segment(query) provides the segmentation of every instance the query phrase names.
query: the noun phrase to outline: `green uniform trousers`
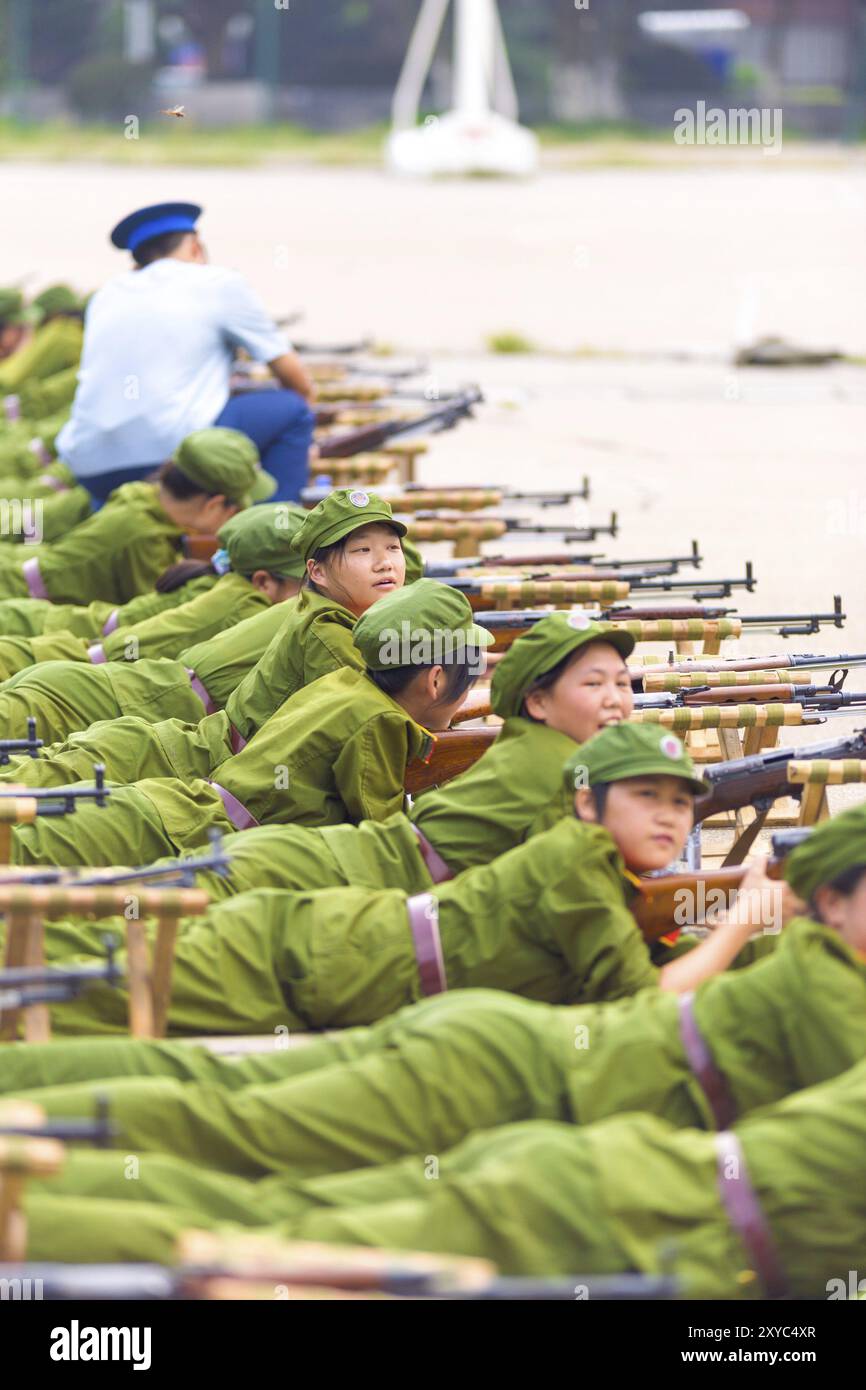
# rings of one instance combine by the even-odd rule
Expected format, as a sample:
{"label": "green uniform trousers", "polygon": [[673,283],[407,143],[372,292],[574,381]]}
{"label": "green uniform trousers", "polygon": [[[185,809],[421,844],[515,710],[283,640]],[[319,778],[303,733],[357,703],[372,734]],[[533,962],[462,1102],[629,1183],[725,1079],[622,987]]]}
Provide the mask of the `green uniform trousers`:
{"label": "green uniform trousers", "polygon": [[[285,1026],[276,1025],[273,1051],[231,1062],[192,1045],[91,1040],[11,1049],[1,1090],[27,1094],[56,1114],[89,1114],[97,1091],[109,1098],[122,1149],[158,1149],[231,1172],[251,1175],[284,1170],[303,1176],[382,1163],[412,1152],[442,1152],[474,1130],[529,1118],[555,1118],[588,1125],[613,1114],[645,1109],[680,1127],[710,1128],[840,1074],[866,1057],[866,966],[829,930],[801,918],[774,957],[749,970],[707,980],[692,1004],[702,1037],[731,1097],[731,1114],[721,1117],[714,1110],[681,1032],[680,1001],[668,992],[646,990],[619,1002],[560,1008],[489,990],[456,990],[403,1009],[376,1025],[289,1047]],[[761,1051],[758,1077],[750,1060]]]}
{"label": "green uniform trousers", "polygon": [[829,1280],[856,1266],[866,1242],[866,1193],[861,1177],[866,1156],[866,1064],[861,1063],[834,1080],[812,1088],[743,1120],[732,1135],[673,1129],[654,1116],[631,1114],[579,1129],[549,1119],[518,1123],[474,1134],[449,1151],[413,1155],[376,1169],[309,1180],[274,1178],[252,1184],[142,1155],[138,1164],[127,1162],[123,1197],[78,1196],[78,1191],[118,1190],[119,1178],[108,1173],[103,1155],[76,1160],[67,1180],[71,1189],[51,1197],[51,1180],[31,1184],[26,1201],[29,1259],[171,1259],[175,1238],[184,1227],[271,1223],[269,1229],[288,1238],[443,1252],[492,1259],[504,1274],[573,1275],[674,1271],[685,1298],[761,1298],[766,1291],[744,1233],[720,1188],[719,1171],[751,1184],[790,1297],[825,1297]]}
{"label": "green uniform trousers", "polygon": [[[0,691],[0,727],[7,738],[25,738],[29,716],[36,718],[37,734],[47,744],[61,740],[99,720],[114,720],[127,713],[151,723],[174,716],[192,722],[201,718],[203,707],[182,663],[163,659],[137,662],[115,662],[95,665],[85,662],[47,662],[19,673],[8,681]],[[41,775],[24,761],[24,777]],[[11,763],[3,780],[16,781]]]}
{"label": "green uniform trousers", "polygon": [[39,599],[8,599],[0,602],[0,632],[5,637],[33,637],[55,633],[66,633],[96,641],[103,637],[107,620],[112,619],[112,630],[130,625],[188,602],[199,593],[205,592],[217,583],[216,573],[201,575],[168,592],[161,592],[154,589],[119,606],[102,600],[95,600],[86,605],[58,604]]}

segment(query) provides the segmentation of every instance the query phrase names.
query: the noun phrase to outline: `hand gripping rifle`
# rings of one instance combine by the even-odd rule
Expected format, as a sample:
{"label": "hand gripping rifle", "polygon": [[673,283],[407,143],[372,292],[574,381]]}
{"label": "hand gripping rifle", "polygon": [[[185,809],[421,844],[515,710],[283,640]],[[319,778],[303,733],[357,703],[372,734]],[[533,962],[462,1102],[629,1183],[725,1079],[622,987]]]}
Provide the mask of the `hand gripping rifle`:
{"label": "hand gripping rifle", "polygon": [[359,453],[378,449],[390,440],[415,433],[433,433],[452,428],[463,418],[472,418],[472,407],[484,399],[478,387],[470,387],[458,396],[421,416],[408,420],[391,420],[336,434],[322,441],[318,446],[318,456],[323,459],[346,457]]}
{"label": "hand gripping rifle", "polygon": [[[647,943],[655,942],[678,927],[698,925],[690,919],[696,915],[686,905],[703,903],[713,908],[722,896],[739,888],[748,870],[744,866],[722,867],[717,869],[694,870],[683,873],[666,873],[651,877],[643,877],[638,881],[637,893],[630,906]],[[808,827],[775,833],[772,837],[772,854],[767,866],[767,876],[774,880],[782,879],[784,860],[787,854],[806,839],[811,832]],[[685,906],[689,920],[679,920]]]}

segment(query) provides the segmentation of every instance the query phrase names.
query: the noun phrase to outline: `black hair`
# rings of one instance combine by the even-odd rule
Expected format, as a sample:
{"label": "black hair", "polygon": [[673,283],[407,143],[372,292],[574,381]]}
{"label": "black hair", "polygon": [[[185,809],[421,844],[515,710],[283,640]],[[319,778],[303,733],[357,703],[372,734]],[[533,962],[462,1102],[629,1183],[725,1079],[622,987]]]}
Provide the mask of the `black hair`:
{"label": "black hair", "polygon": [[[603,820],[605,812],[610,784],[606,783],[598,783],[590,788],[595,806],[598,823],[600,824]],[[577,815],[576,809],[574,814]]]}
{"label": "black hair", "polygon": [[[173,462],[169,460],[161,465],[155,474],[151,475],[151,479],[157,482],[166,489],[175,500],[184,501],[199,497],[211,498],[221,494],[206,489],[189,477]],[[227,497],[226,504],[231,501]]]}
{"label": "black hair", "polygon": [[154,586],[157,592],[164,593],[172,592],[193,580],[207,574],[215,573],[211,561],[182,560],[168,567],[157,579]]}
{"label": "black hair", "polygon": [[137,265],[142,268],[159,259],[170,256],[177,248],[189,233],[188,231],[174,231],[164,233],[147,239],[138,245],[131,253]]}
{"label": "black hair", "polygon": [[[156,591],[163,593],[172,592],[195,579],[216,572],[211,561],[184,560],[171,565],[160,575],[155,584]],[[277,583],[283,583],[296,577],[281,574],[266,568],[265,572]],[[250,581],[255,570],[248,573],[233,571],[241,574]]]}
{"label": "black hair", "polygon": [[[866,872],[866,863],[861,863],[850,867],[822,886],[828,887],[845,897],[850,897],[857,889]],[[809,902],[809,909],[812,916],[819,922],[823,921],[813,896]]]}
{"label": "black hair", "polygon": [[[350,534],[329,545],[317,547],[308,558],[317,563],[327,563],[344,554],[346,544]],[[303,581],[303,587],[311,590],[320,595],[323,591],[316,585],[307,572]]]}
{"label": "black hair", "polygon": [[[540,675],[525,692],[519,710],[519,714],[531,722],[540,723],[546,722],[530,714],[526,707],[526,697],[535,692],[551,689],[557,682],[567,669],[585,650],[589,643],[585,643],[571,650],[552,667]],[[605,638],[600,634],[593,641],[605,642]]]}
{"label": "black hair", "polygon": [[436,704],[440,705],[460,699],[474,684],[477,678],[477,658],[466,651],[462,659],[448,662],[411,665],[389,668],[385,670],[373,670],[368,668],[367,673],[380,690],[396,699],[419,673],[432,670],[435,665],[441,665],[446,673],[446,689]]}
{"label": "black hair", "polygon": [[64,309],[55,310],[45,315],[40,321],[39,326],[41,327],[50,322],[60,319],[66,319],[77,320],[82,323],[84,319],[84,309],[62,308]]}

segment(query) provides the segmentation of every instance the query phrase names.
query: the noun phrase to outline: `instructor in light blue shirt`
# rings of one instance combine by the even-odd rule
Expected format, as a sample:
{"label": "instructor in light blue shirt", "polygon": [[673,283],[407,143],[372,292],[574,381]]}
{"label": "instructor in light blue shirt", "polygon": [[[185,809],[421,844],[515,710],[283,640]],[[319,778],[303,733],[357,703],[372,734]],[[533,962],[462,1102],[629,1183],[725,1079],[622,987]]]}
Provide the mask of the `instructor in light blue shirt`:
{"label": "instructor in light blue shirt", "polygon": [[[119,484],[148,476],[191,432],[213,424],[246,432],[259,449],[263,467],[278,479],[277,500],[296,500],[307,480],[307,460],[313,432],[313,385],[300,360],[239,273],[209,265],[195,226],[202,209],[193,204],[169,203],[141,209],[122,220],[110,234],[113,245],[131,251],[136,267],[108,283],[93,296],[87,311],[79,380],[71,417],[57,437],[57,451],[99,505]],[[244,348],[253,360],[267,363],[282,388],[230,397],[231,368],[236,348]]]}

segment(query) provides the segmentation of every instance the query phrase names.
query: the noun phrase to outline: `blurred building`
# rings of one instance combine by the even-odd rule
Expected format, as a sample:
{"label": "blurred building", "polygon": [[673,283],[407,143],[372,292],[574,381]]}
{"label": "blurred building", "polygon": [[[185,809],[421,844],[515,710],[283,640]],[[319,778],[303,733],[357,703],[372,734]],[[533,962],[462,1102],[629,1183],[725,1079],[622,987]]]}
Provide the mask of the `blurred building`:
{"label": "blurred building", "polygon": [[[394,89],[417,10],[416,0],[329,0],[328,4],[270,0],[75,0],[0,0],[0,110],[39,119],[58,114],[86,120],[116,120],[131,111],[147,115],[195,90],[196,123],[215,127],[284,119],[319,130],[354,129],[388,121]],[[703,0],[586,0],[498,0],[524,121],[531,124],[629,122],[670,130],[674,112],[702,100],[712,104],[782,106],[788,127],[815,136],[862,136],[866,130],[866,0],[742,0],[726,7]],[[427,110],[442,110],[450,84],[450,35],[447,22],[423,101]],[[676,22],[685,10],[705,15],[719,8],[735,9],[744,19],[740,27],[718,30]],[[663,16],[655,32],[645,22],[648,11]]]}

